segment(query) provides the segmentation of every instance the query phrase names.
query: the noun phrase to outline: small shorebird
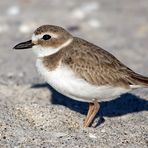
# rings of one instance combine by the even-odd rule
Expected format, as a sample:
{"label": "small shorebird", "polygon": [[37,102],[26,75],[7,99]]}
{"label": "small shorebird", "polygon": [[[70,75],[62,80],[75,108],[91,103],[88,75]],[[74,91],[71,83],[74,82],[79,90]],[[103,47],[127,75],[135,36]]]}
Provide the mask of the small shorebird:
{"label": "small shorebird", "polygon": [[77,37],[72,36],[71,34],[64,29],[58,26],[48,25],[43,25],[35,30],[31,40],[19,44],[14,47],[14,49],[25,49],[32,48],[35,53],[36,53],[37,57],[36,65],[39,72],[50,85],[58,91],[66,96],[76,100],[85,102],[89,102],[89,109],[86,117],[84,123],[84,127],[88,127],[92,122],[100,107],[99,102],[103,100],[107,100],[115,98],[125,93],[137,88],[144,87],[148,87],[148,78],[136,73],[129,68],[123,64],[111,54],[99,47],[87,41]]}

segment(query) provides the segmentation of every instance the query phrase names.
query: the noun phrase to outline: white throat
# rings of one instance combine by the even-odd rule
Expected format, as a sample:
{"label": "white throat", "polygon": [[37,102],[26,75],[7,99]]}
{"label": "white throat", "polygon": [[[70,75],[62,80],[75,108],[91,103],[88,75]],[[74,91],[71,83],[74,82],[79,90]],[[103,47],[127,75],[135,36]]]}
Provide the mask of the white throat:
{"label": "white throat", "polygon": [[68,46],[72,41],[73,39],[72,38],[68,40],[67,41],[57,48],[47,47],[43,47],[39,45],[37,45],[33,46],[33,50],[37,56],[38,57],[42,57],[51,55],[57,52],[64,47]]}

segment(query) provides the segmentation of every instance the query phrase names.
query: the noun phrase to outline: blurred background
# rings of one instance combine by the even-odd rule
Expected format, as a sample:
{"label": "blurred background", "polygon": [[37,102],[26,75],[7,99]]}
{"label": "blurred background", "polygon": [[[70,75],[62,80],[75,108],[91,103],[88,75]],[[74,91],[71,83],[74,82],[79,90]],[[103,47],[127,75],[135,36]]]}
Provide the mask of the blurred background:
{"label": "blurred background", "polygon": [[34,55],[31,50],[20,51],[16,51],[12,50],[13,46],[22,41],[30,39],[34,30],[41,25],[46,24],[52,24],[61,26],[69,30],[73,35],[81,37],[100,46],[113,54],[124,63],[128,65],[129,67],[142,74],[148,75],[148,69],[147,67],[148,59],[148,0],[93,0],[49,0],[45,0],[41,1],[37,0],[6,0],[4,1],[0,1],[0,83],[14,84],[25,84],[36,83],[41,81],[40,77],[37,73],[34,65],[35,63],[35,59]]}

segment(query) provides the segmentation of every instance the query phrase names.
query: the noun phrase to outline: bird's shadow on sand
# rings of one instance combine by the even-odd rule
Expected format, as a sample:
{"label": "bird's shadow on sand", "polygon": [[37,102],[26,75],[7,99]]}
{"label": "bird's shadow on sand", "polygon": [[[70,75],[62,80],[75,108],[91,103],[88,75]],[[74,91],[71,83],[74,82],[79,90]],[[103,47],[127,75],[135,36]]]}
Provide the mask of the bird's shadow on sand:
{"label": "bird's shadow on sand", "polygon": [[[132,94],[127,93],[127,94],[122,95],[121,97],[110,101],[100,102],[100,109],[98,115],[102,117],[112,117],[125,115],[131,113],[143,111],[148,111],[148,101],[138,97]],[[75,111],[86,115],[88,110],[88,103],[80,102],[69,98],[59,93],[55,90],[49,85],[45,83],[41,84],[36,84],[32,85],[32,88],[41,88],[45,87],[52,91],[52,97],[51,102],[52,104],[61,105],[65,106]]]}
{"label": "bird's shadow on sand", "polygon": [[[100,102],[100,109],[96,117],[98,116],[100,117],[97,124],[96,123],[95,127],[99,125],[104,122],[104,118],[102,117],[113,117],[125,115],[131,113],[143,111],[148,111],[148,101],[138,97],[132,94],[128,93],[127,93],[116,99],[108,101],[102,102]],[[67,107],[75,111],[86,115],[88,110],[88,103],[80,102],[67,97],[61,94],[54,89],[49,85],[46,83],[44,83],[40,84],[36,84],[32,85],[32,88],[36,88],[37,89],[47,87],[52,93],[51,103],[57,105],[62,105]]]}

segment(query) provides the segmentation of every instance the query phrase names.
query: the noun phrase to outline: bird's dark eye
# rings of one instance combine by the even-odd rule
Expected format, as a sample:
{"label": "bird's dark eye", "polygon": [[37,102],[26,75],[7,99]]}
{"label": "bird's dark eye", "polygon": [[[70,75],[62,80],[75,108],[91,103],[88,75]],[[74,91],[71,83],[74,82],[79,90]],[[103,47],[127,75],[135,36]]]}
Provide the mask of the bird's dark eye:
{"label": "bird's dark eye", "polygon": [[48,40],[52,37],[50,35],[46,34],[42,37],[44,40]]}

